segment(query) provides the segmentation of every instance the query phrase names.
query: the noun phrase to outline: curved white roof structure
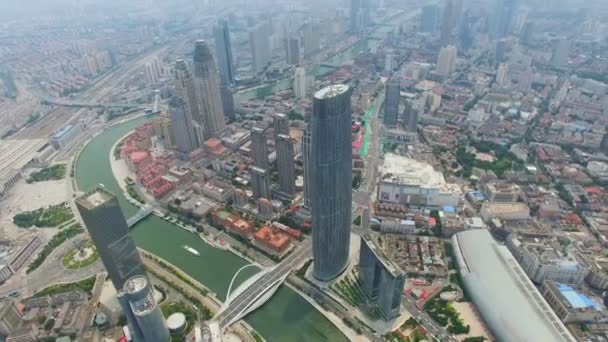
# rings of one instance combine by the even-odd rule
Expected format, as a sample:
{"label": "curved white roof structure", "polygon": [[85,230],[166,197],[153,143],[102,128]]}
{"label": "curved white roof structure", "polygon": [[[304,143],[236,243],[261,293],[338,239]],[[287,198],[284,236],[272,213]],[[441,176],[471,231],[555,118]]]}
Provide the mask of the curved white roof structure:
{"label": "curved white roof structure", "polygon": [[506,247],[496,243],[487,230],[471,230],[454,235],[452,241],[464,284],[473,301],[489,328],[499,341],[518,341],[571,342],[576,340],[553,311]]}

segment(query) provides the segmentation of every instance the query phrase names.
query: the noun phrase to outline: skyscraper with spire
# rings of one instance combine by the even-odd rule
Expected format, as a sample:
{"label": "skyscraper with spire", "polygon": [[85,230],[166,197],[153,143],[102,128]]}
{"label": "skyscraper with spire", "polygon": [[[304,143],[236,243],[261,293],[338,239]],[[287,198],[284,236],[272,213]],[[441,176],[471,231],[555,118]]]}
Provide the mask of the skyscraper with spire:
{"label": "skyscraper with spire", "polygon": [[202,123],[205,139],[218,136],[221,131],[225,128],[225,123],[221,97],[220,92],[220,83],[218,71],[214,60],[206,41],[202,40],[198,40],[195,44],[194,57],[194,79],[198,108],[200,112],[200,119]]}

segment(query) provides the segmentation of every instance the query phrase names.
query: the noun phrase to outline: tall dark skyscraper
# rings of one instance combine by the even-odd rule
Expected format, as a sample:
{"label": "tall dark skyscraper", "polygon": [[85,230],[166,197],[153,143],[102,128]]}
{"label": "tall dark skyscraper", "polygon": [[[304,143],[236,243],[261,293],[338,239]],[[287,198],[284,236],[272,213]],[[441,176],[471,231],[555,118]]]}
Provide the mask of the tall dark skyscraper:
{"label": "tall dark skyscraper", "polygon": [[313,273],[316,278],[323,281],[328,281],[339,275],[347,266],[349,251],[352,203],[352,161],[351,128],[352,117],[351,106],[351,97],[352,91],[347,85],[337,84],[325,88],[315,93],[313,101],[313,113],[311,123],[312,134],[311,145],[311,182],[310,190],[313,231],[313,254],[314,262]]}
{"label": "tall dark skyscraper", "polygon": [[381,249],[368,235],[363,235],[361,239],[359,261],[360,277],[363,289],[378,307],[386,320],[398,317],[400,310],[402,297],[405,281],[405,273],[389,260]]}
{"label": "tall dark skyscraper", "polygon": [[267,170],[254,166],[252,166],[250,170],[251,170],[251,180],[253,192],[253,199],[256,200],[262,198],[271,199],[270,184],[270,176]]}
{"label": "tall dark skyscraper", "polygon": [[187,160],[189,153],[198,147],[198,143],[199,141],[196,136],[196,131],[193,120],[188,110],[184,101],[178,97],[173,97],[169,103],[169,112],[171,120],[171,128],[177,152],[178,152],[177,157],[182,160]]}
{"label": "tall dark skyscraper", "polygon": [[198,107],[202,120],[202,124],[204,131],[204,135],[206,139],[218,136],[225,126],[225,122],[220,91],[220,85],[219,76],[216,65],[210,50],[207,44],[204,40],[200,40],[195,43],[194,58],[194,80]]}
{"label": "tall dark skyscraper", "polygon": [[418,109],[413,107],[412,103],[409,101],[404,102],[404,108],[402,120],[402,124],[404,129],[411,132],[417,132],[417,125]]}
{"label": "tall dark skyscraper", "polygon": [[300,42],[299,38],[295,37],[290,37],[285,41],[286,53],[286,63],[289,65],[300,65]]}
{"label": "tall dark skyscraper", "polygon": [[[75,203],[92,240],[114,286],[118,293],[118,299],[126,318],[131,333],[135,342],[167,342],[169,335],[167,326],[160,310],[152,298],[146,311],[141,311],[134,307],[127,297],[121,294],[121,290],[127,285],[129,279],[133,277],[146,279],[146,274],[134,241],[129,234],[129,228],[126,220],[119,206],[117,198],[103,187],[99,187],[75,199]],[[152,324],[141,325],[142,320]]]}
{"label": "tall dark skyscraper", "polygon": [[494,12],[492,16],[492,21],[490,26],[491,34],[493,38],[498,39],[506,37],[509,33],[511,28],[511,23],[514,12],[514,0],[495,0],[495,5]]}
{"label": "tall dark skyscraper", "polygon": [[253,127],[250,134],[251,140],[251,148],[254,165],[260,168],[267,170],[269,169],[269,165],[267,141],[265,133],[265,130],[259,127]]}
{"label": "tall dark skyscraper", "polygon": [[234,85],[236,82],[236,74],[233,62],[233,58],[231,46],[230,34],[227,20],[219,20],[217,24],[214,26],[213,31],[216,55],[221,83],[229,85]]}
{"label": "tall dark skyscraper", "polygon": [[291,137],[283,134],[279,134],[276,139],[276,144],[277,162],[279,178],[279,190],[287,195],[291,195],[295,193],[295,176],[294,153],[293,143]]}
{"label": "tall dark skyscraper", "polygon": [[440,32],[440,39],[442,48],[450,43],[452,36],[454,12],[455,12],[455,5],[453,0],[447,0],[445,6],[443,10],[441,25]]}
{"label": "tall dark skyscraper", "polygon": [[396,78],[392,78],[387,81],[386,87],[386,91],[384,109],[384,114],[383,123],[388,126],[395,126],[397,125],[399,109],[400,97],[400,80]]}
{"label": "tall dark skyscraper", "polygon": [[427,33],[435,33],[437,29],[437,24],[439,13],[439,8],[435,5],[427,5],[422,8],[419,26],[419,31]]}
{"label": "tall dark skyscraper", "polygon": [[231,120],[235,120],[235,114],[233,93],[231,88],[236,84],[236,73],[233,60],[229,28],[227,20],[219,20],[213,29],[216,57],[220,79],[220,94],[222,102],[222,106],[225,117]]}
{"label": "tall dark skyscraper", "polygon": [[289,136],[290,132],[290,127],[289,120],[287,115],[283,113],[277,113],[273,115],[273,127],[275,139],[277,138],[277,136],[281,134]]}

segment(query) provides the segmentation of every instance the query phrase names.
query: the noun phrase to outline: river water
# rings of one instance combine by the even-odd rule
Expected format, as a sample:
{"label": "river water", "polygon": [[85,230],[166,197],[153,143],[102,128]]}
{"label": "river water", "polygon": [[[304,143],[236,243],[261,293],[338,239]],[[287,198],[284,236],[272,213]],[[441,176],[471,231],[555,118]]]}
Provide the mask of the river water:
{"label": "river water", "polygon": [[[228,286],[235,272],[241,267],[245,265],[246,261],[228,252],[211,247],[199,239],[197,235],[184,230],[155,216],[151,216],[137,224],[132,233],[138,246],[170,262],[211,289],[221,299],[225,297]],[[311,305],[289,288],[282,286],[272,298],[264,306],[247,316],[246,321],[269,341],[347,341],[344,335],[329,321]],[[101,134],[88,144],[82,152],[76,164],[76,180],[81,191],[88,191],[101,183],[109,190],[117,195],[126,217],[134,215],[139,209],[126,201],[112,173],[109,160],[110,150],[117,140],[150,118],[140,118],[112,128]],[[182,245],[188,245],[200,251],[200,257],[196,257],[183,250]],[[256,271],[250,268],[243,271],[239,276],[241,282]]]}

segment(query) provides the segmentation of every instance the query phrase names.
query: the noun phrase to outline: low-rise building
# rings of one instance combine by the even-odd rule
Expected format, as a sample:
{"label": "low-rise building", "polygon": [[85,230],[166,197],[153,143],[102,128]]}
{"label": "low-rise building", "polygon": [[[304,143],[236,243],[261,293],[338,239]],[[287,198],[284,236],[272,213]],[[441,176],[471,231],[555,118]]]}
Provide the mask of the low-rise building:
{"label": "low-rise building", "polygon": [[494,182],[490,183],[483,184],[484,193],[490,202],[517,202],[520,194],[520,190],[519,186],[515,184],[505,183],[499,183]]}
{"label": "low-rise building", "polygon": [[34,253],[42,244],[41,240],[36,236],[34,236],[19,250],[9,263],[9,265],[13,273],[17,272],[29,259]]}
{"label": "low-rise building", "polygon": [[266,225],[253,234],[254,240],[256,245],[265,251],[273,255],[279,255],[285,252],[290,245],[291,239],[287,234],[280,230],[272,228]]}
{"label": "low-rise building", "polygon": [[234,193],[234,187],[226,183],[214,180],[209,182],[205,183],[203,187],[203,194],[208,197],[220,202],[227,202],[233,199]]}
{"label": "low-rise building", "polygon": [[584,294],[577,291],[571,286],[552,281],[545,281],[542,286],[541,292],[558,317],[565,323],[583,323],[605,321],[608,319],[608,312],[603,306]]}
{"label": "low-rise building", "polygon": [[22,314],[16,306],[14,301],[10,299],[6,298],[0,301],[0,336],[8,336],[20,326],[21,322]]}
{"label": "low-rise building", "polygon": [[381,202],[394,203],[406,205],[432,207],[455,206],[459,206],[462,200],[462,191],[457,184],[447,184],[442,173],[434,170],[431,165],[408,158],[389,153],[385,157],[382,173],[378,186],[378,198]]}
{"label": "low-rise building", "polygon": [[524,203],[515,202],[515,203],[486,202],[482,205],[480,213],[481,216],[484,221],[488,222],[495,218],[503,220],[524,220],[530,218],[530,210],[528,206]]}
{"label": "low-rise building", "polygon": [[58,150],[71,143],[82,131],[82,127],[79,123],[74,125],[69,125],[65,126],[58,131],[50,140],[54,148]]}
{"label": "low-rise building", "polygon": [[565,251],[565,247],[560,244],[557,239],[551,238],[527,238],[517,234],[510,234],[506,241],[506,245],[527,275],[533,282],[539,285],[548,280],[566,284],[578,285],[582,283],[589,270],[584,264],[579,261],[575,254]]}

